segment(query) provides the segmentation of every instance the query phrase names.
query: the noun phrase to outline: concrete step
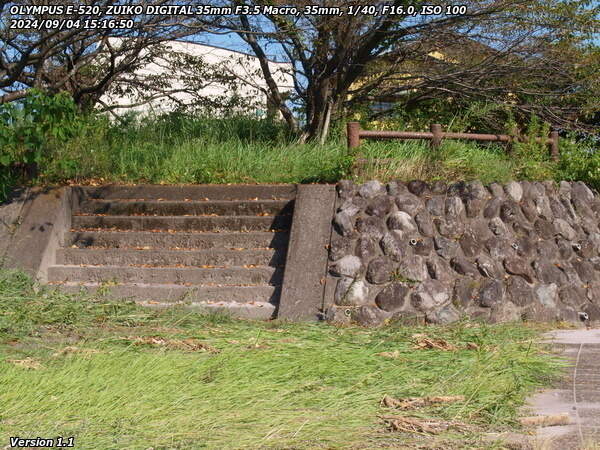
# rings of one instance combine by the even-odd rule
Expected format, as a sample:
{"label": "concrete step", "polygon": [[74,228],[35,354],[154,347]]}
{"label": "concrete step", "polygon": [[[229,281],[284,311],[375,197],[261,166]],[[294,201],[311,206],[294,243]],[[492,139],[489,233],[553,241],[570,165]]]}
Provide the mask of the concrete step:
{"label": "concrete step", "polygon": [[78,248],[95,247],[165,249],[183,249],[238,248],[248,249],[257,248],[286,248],[289,240],[289,232],[277,232],[213,233],[209,232],[199,233],[193,233],[179,232],[175,233],[163,232],[102,231],[68,232],[65,237],[65,246],[70,247],[75,244]]}
{"label": "concrete step", "polygon": [[188,185],[174,186],[152,185],[110,185],[97,187],[85,186],[72,187],[81,199],[88,198],[105,199],[109,200],[116,199],[152,199],[175,200],[234,200],[273,199],[294,199],[296,192],[296,185]]}
{"label": "concrete step", "polygon": [[234,286],[257,285],[280,285],[283,277],[283,269],[265,266],[250,268],[238,267],[216,268],[168,267],[139,267],[108,265],[89,266],[67,265],[53,265],[48,268],[48,280],[52,282],[89,282],[100,283],[104,282],[156,284],[167,284],[180,286],[195,285],[206,285],[210,284]]}
{"label": "concrete step", "polygon": [[101,216],[92,215],[88,216],[72,216],[72,231],[81,231],[106,229],[139,231],[160,230],[193,231],[247,231],[288,230],[291,224],[292,216],[272,216],[268,217],[258,216],[194,216],[190,217],[174,216]]}
{"label": "concrete step", "polygon": [[99,214],[112,215],[135,215],[158,216],[201,216],[210,215],[249,216],[266,215],[270,216],[291,214],[293,210],[293,201],[287,200],[268,200],[246,201],[229,200],[207,201],[170,201],[148,200],[141,201],[135,200],[128,201],[120,200],[93,199],[81,203],[75,215]]}
{"label": "concrete step", "polygon": [[188,286],[173,284],[147,284],[143,283],[119,284],[112,285],[95,282],[80,283],[76,282],[52,283],[52,285],[64,291],[73,293],[84,292],[92,294],[101,294],[110,299],[128,299],[147,302],[168,303],[174,304],[178,302],[198,302],[211,303],[222,302],[226,303],[233,302],[250,304],[254,302],[277,304],[280,293],[280,286]]}
{"label": "concrete step", "polygon": [[56,259],[56,264],[113,265],[140,265],[163,266],[174,266],[178,265],[199,267],[208,265],[213,266],[245,266],[252,265],[256,266],[283,265],[285,261],[285,250],[265,249],[237,250],[220,249],[198,250],[140,250],[118,249],[90,249],[66,248],[57,250]]}

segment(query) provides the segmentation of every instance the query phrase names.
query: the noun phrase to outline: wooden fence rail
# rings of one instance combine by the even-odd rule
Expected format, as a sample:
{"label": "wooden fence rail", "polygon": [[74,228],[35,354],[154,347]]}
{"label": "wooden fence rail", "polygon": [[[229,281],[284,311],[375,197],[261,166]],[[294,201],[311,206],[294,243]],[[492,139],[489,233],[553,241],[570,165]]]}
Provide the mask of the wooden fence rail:
{"label": "wooden fence rail", "polygon": [[[430,128],[430,132],[385,131],[376,131],[362,130],[358,122],[347,122],[347,141],[349,149],[354,149],[359,147],[361,143],[361,139],[372,139],[376,140],[387,139],[423,139],[430,140],[430,144],[433,149],[438,148],[441,144],[443,139],[462,139],[491,142],[503,142],[510,143],[516,140],[513,136],[501,134],[454,133],[448,132],[443,132],[441,124],[431,124]],[[559,157],[559,136],[557,131],[551,131],[548,138],[537,138],[537,141],[549,145],[550,151],[550,155],[553,161],[558,161]]]}

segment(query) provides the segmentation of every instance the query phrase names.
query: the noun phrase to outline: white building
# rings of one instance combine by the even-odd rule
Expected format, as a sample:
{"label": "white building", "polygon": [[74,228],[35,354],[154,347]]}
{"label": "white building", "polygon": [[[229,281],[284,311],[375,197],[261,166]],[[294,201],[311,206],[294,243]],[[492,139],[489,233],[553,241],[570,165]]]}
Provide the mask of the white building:
{"label": "white building", "polygon": [[[244,53],[208,45],[182,41],[168,41],[162,45],[166,50],[163,56],[159,56],[147,65],[137,70],[134,75],[136,79],[145,81],[156,88],[143,88],[133,91],[126,92],[120,89],[104,95],[100,100],[105,104],[111,106],[126,106],[113,111],[136,111],[142,113],[161,113],[170,112],[182,105],[190,105],[204,102],[238,110],[237,112],[260,116],[266,116],[268,108],[265,83],[258,59],[254,56]],[[293,89],[293,79],[291,73],[291,64],[270,61],[269,66],[282,94],[289,92]],[[239,99],[240,106],[227,106],[234,98]],[[178,62],[187,61],[184,69],[179,68]],[[200,64],[190,64],[190,61],[201,61]],[[186,60],[187,56],[193,57]]]}

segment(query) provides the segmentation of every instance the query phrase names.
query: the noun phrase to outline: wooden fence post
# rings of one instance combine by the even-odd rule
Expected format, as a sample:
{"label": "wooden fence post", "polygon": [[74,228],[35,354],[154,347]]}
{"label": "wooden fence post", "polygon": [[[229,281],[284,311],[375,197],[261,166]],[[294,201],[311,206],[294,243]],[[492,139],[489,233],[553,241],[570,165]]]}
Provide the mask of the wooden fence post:
{"label": "wooden fence post", "polygon": [[347,122],[347,141],[348,149],[354,149],[360,146],[360,135],[359,137],[360,129],[360,122]]}
{"label": "wooden fence post", "polygon": [[559,135],[558,131],[552,131],[550,134],[550,152],[552,161],[558,162],[559,158]]}
{"label": "wooden fence post", "polygon": [[431,148],[436,149],[440,147],[441,146],[442,138],[442,128],[441,124],[431,124],[430,127],[430,131],[433,135],[432,139],[430,143],[431,144]]}

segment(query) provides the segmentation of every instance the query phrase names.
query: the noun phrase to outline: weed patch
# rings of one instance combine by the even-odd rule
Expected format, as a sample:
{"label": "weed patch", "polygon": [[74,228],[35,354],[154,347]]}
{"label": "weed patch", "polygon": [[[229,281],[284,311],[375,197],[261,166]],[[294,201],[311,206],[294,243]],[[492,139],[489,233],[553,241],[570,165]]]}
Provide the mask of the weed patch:
{"label": "weed patch", "polygon": [[[371,330],[355,327],[337,328],[329,325],[236,320],[224,315],[204,315],[178,308],[163,310],[146,309],[124,302],[107,302],[91,297],[64,294],[36,284],[20,272],[0,270],[0,385],[5,387],[0,394],[0,443],[15,435],[73,435],[78,449],[153,448],[334,448],[391,446],[407,443],[420,426],[436,430],[435,438],[446,448],[482,445],[482,432],[518,427],[517,410],[528,393],[552,379],[560,363],[535,341],[540,328],[518,324],[488,325],[464,321],[451,326],[411,327],[397,325]],[[384,395],[394,399],[428,398],[427,402],[410,412],[381,407]],[[416,350],[417,334],[452,347]],[[461,401],[435,402],[436,397],[461,397]],[[419,421],[408,428],[406,417]]]}

